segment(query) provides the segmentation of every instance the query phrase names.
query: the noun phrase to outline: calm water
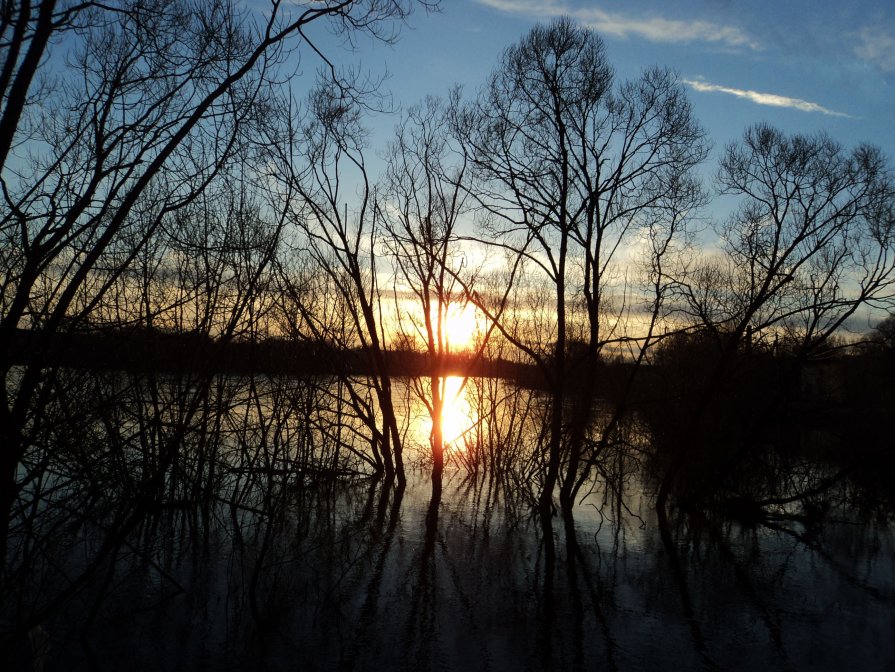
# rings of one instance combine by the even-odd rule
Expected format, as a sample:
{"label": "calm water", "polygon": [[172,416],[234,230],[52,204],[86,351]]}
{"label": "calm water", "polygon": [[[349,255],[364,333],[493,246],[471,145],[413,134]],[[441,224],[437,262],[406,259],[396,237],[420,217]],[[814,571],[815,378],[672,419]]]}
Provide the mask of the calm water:
{"label": "calm water", "polygon": [[[100,452],[85,473],[109,470],[106,491],[93,497],[75,469],[67,476],[49,468],[40,483],[46,515],[36,513],[19,551],[37,558],[3,599],[1,644],[12,669],[84,670],[546,670],[604,669],[895,670],[895,525],[890,514],[862,504],[859,488],[846,480],[827,493],[820,512],[780,507],[772,517],[749,526],[700,512],[676,513],[663,525],[655,516],[653,488],[633,460],[614,469],[611,488],[600,477],[569,519],[558,516],[542,519],[532,506],[538,488],[510,470],[492,479],[463,472],[458,439],[439,506],[433,509],[427,468],[413,467],[406,491],[366,479],[333,481],[284,475],[278,469],[278,444],[254,422],[240,422],[251,407],[235,394],[228,404],[230,441],[206,455],[226,456],[228,470],[213,472],[217,495],[189,505],[181,501],[195,479],[170,476],[164,506],[145,512],[119,537],[108,533],[128,489],[113,474],[119,450]],[[193,447],[176,469],[205,476]],[[36,611],[42,614],[30,633],[16,632],[13,624]],[[124,470],[133,474],[146,453],[133,447]],[[283,435],[283,445],[298,445],[294,427]],[[413,427],[416,411],[404,423],[423,438],[427,430]],[[475,422],[475,413],[451,411]]]}
{"label": "calm water", "polygon": [[458,473],[448,480],[437,521],[427,520],[428,482],[415,477],[399,503],[392,492],[367,484],[293,492],[278,517],[236,522],[223,513],[207,528],[174,515],[163,516],[120,553],[112,572],[42,626],[49,640],[46,669],[492,670],[541,669],[894,669],[895,585],[892,525],[856,524],[832,511],[817,530],[793,523],[747,530],[726,524],[672,530],[674,554],[665,546],[646,498],[636,491],[611,503],[596,492],[578,508],[572,530],[558,517],[544,524],[518,494],[496,484],[464,481]]}

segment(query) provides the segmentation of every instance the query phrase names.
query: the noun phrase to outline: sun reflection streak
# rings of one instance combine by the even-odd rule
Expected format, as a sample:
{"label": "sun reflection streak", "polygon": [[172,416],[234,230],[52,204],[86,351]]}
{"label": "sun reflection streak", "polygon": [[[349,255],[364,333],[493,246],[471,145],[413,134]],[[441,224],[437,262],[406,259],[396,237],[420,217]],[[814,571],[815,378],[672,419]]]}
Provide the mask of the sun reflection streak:
{"label": "sun reflection streak", "polygon": [[465,394],[464,378],[457,376],[449,376],[444,379],[444,405],[442,415],[442,421],[445,446],[457,450],[465,449],[469,431],[477,422],[476,414]]}

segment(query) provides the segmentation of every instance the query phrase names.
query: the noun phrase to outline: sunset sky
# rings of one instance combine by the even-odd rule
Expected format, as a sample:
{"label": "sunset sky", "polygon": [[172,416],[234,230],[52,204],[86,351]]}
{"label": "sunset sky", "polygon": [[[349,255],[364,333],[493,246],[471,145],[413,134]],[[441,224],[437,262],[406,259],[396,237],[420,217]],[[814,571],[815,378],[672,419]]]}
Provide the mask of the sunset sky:
{"label": "sunset sky", "polygon": [[[708,130],[717,151],[751,124],[763,120],[790,132],[825,131],[848,146],[864,141],[881,146],[891,158],[895,155],[895,3],[890,0],[861,0],[856,2],[699,0],[684,2],[680,0],[444,0],[440,14],[414,13],[395,46],[374,45],[360,40],[356,53],[344,56],[376,73],[387,67],[391,75],[387,85],[400,105],[412,104],[428,94],[444,95],[452,84],[459,83],[472,95],[494,67],[502,50],[517,41],[532,25],[565,14],[596,30],[605,41],[609,58],[620,78],[634,77],[642,68],[660,64],[676,70],[689,89],[696,116]],[[387,133],[394,123],[385,119],[375,121],[376,133]]]}

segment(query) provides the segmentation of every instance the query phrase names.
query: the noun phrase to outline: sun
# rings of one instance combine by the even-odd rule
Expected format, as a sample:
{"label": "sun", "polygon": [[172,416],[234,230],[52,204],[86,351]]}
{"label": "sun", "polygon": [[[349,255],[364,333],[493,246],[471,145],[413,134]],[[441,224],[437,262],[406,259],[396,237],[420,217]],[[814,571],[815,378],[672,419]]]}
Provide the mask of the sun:
{"label": "sun", "polygon": [[465,349],[473,344],[479,327],[475,307],[470,303],[463,304],[455,303],[449,305],[446,312],[446,331],[448,344],[453,349]]}

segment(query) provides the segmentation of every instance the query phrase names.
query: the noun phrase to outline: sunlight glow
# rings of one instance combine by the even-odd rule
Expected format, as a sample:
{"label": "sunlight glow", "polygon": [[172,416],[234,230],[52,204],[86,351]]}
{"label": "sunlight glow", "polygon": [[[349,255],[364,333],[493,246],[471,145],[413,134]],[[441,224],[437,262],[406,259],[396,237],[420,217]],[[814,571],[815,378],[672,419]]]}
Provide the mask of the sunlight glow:
{"label": "sunlight glow", "polygon": [[446,319],[446,332],[448,345],[453,350],[464,349],[473,345],[479,326],[475,308],[472,304],[455,304],[448,305]]}
{"label": "sunlight glow", "polygon": [[464,378],[457,376],[450,376],[444,379],[444,406],[442,414],[442,420],[445,445],[455,449],[465,449],[465,436],[470,428],[475,424],[475,414],[465,395],[465,391],[462,387]]}

